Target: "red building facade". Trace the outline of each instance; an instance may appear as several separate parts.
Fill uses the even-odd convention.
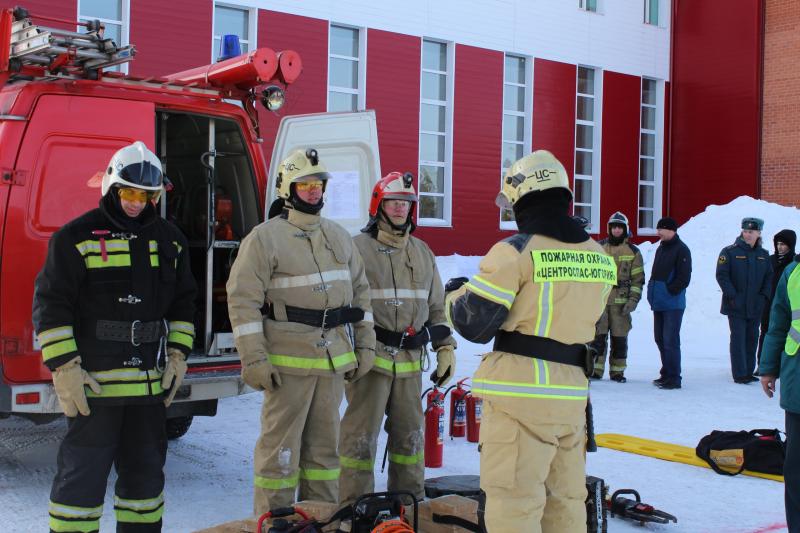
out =
[[[542,147],[554,152],[574,178],[577,212],[590,215],[592,233],[602,238],[609,215],[620,209],[628,215],[635,240],[653,238],[657,219],[668,214],[682,222],[711,203],[723,203],[741,194],[759,195],[762,1],[736,0],[737,9],[716,10],[710,3],[681,0],[646,1],[643,21],[640,4],[622,7],[600,1],[541,7],[528,32],[522,16],[510,36],[494,37],[492,24],[505,25],[510,19],[485,13],[485,21],[474,22],[468,13],[436,13],[432,2],[426,16],[441,26],[441,37],[428,26],[413,34],[414,14],[397,11],[382,24],[370,3],[335,11],[328,2],[276,2],[267,9],[258,1],[247,2],[116,0],[117,11],[96,14],[114,28],[122,42],[135,43],[138,53],[128,72],[136,76],[159,76],[211,62],[218,33],[235,26],[247,50],[260,46],[298,51],[304,61],[303,75],[290,89],[282,115],[336,110],[349,98],[357,108],[376,110],[383,173],[397,169],[427,176],[417,184],[425,205],[417,233],[439,254],[483,254],[494,242],[513,232],[513,222],[503,221],[494,201],[502,172],[516,156]],[[25,3],[29,11],[69,19],[92,17],[91,11],[116,3],[81,0],[32,0]],[[280,117],[264,113],[261,118],[267,158]],[[539,23],[559,39],[532,40]],[[349,31],[353,37],[353,53],[340,50]],[[477,37],[467,30],[482,23],[487,29]],[[510,65],[520,65],[519,76],[509,75]]]

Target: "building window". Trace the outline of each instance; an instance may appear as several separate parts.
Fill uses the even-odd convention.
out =
[[[111,39],[119,46],[126,46],[129,42],[129,0],[78,0],[78,21],[85,22],[91,20],[100,20],[105,26],[104,36]],[[124,64],[105,69],[113,71],[127,72],[128,65]],[[86,32],[86,27],[80,26],[77,30],[82,33]]]
[[[530,61],[523,57],[507,54],[505,57],[503,95],[503,114],[502,137],[501,170],[501,181],[511,165],[525,154],[530,151],[531,141],[531,98]],[[500,215],[500,229],[517,229],[512,210],[502,209]]]
[[[575,147],[574,214],[584,217],[590,221],[589,231],[594,233],[598,232],[599,222],[599,134],[600,130],[599,93],[599,86],[596,69],[578,66],[577,81]]]
[[[583,10],[593,12],[597,12],[597,6],[598,0],[579,0],[579,8]]]
[[[363,63],[360,59],[363,48],[360,37],[362,33],[359,29],[335,25],[331,25],[329,35],[328,104],[328,111],[354,111],[364,108],[363,88],[365,83]]]
[[[450,71],[452,60],[450,52],[451,48],[445,43],[424,39],[422,49],[419,152],[419,207],[418,222],[422,225],[449,225],[451,217],[450,179],[451,173],[451,124],[452,78]]]
[[[220,49],[221,36],[233,34],[239,37],[241,48],[241,52],[245,53],[251,50],[251,37],[257,33],[254,26],[256,17],[251,15],[250,9],[221,4],[215,4],[214,9],[214,28],[212,48],[212,60],[216,62],[219,56]]]
[[[658,85],[657,80],[642,78],[641,99],[641,117],[640,132],[638,229],[646,233],[655,231],[655,224],[660,216],[661,192],[661,148],[662,144],[659,133],[662,124],[658,111]]]
[[[659,0],[644,0],[644,23],[652,25],[657,26],[659,22]]]

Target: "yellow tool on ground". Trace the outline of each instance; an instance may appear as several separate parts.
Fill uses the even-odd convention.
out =
[[[620,434],[605,433],[596,435],[597,446],[660,459],[668,461],[677,462],[711,469],[708,464],[696,455],[695,448]],[[750,476],[784,482],[783,476],[745,470],[740,474]]]

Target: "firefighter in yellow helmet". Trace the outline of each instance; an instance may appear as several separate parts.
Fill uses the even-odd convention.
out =
[[[420,499],[424,498],[424,469],[423,414],[420,398],[422,386],[421,372],[426,360],[426,347],[430,342],[437,353],[438,364],[430,379],[442,386],[455,372],[454,341],[444,313],[444,291],[433,253],[424,242],[410,235],[414,228],[413,220],[417,197],[412,184],[413,175],[391,172],[374,186],[369,213],[369,223],[353,241],[363,257],[369,282],[377,337],[375,367],[362,379],[346,387],[348,406],[342,422],[339,452],[342,469],[340,501],[349,504],[362,494],[374,492],[374,466],[381,423],[385,413],[387,418],[389,472],[388,490],[407,490]]]
[[[603,312],[610,289],[616,284],[616,265],[567,212],[572,196],[565,167],[548,151],[537,150],[514,163],[505,176],[497,205],[512,209],[520,232],[494,245],[480,263],[480,272],[456,289],[457,283],[447,283],[446,312],[456,330],[471,342],[484,343],[494,339],[493,351],[485,355],[473,379],[473,393],[484,399],[481,444],[480,482],[487,498],[485,519],[488,531],[564,532],[585,530],[585,411],[588,394],[587,376],[593,365],[593,353],[586,344],[593,339],[597,320]]]
[[[354,381],[366,374],[373,364],[375,337],[370,306],[369,289],[362,260],[347,231],[337,224],[320,216],[326,183],[330,178],[314,149],[294,151],[281,163],[275,185],[283,205],[276,216],[259,225],[243,240],[227,284],[229,312],[236,346],[242,361],[242,378],[251,388],[264,391],[261,434],[256,445],[254,461],[255,514],[290,505],[297,500],[338,501],[339,458],[337,454],[339,411],[345,380]]]

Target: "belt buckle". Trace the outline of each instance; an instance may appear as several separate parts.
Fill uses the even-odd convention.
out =
[[[131,340],[131,344],[138,347],[141,343],[140,342],[136,342],[135,336],[137,327],[142,325],[142,322],[139,320],[134,320],[131,324],[130,334]]]
[[[329,308],[325,308],[323,311],[323,313],[321,327],[324,331],[326,328],[326,324]]]

